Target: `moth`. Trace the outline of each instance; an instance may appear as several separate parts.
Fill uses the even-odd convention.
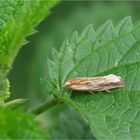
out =
[[[106,76],[96,77],[80,77],[69,80],[64,83],[64,87],[70,89],[78,91],[84,91],[93,92],[104,91],[108,91],[108,93],[110,89],[119,88],[124,87],[124,82],[121,77],[117,76],[113,74],[110,74]]]

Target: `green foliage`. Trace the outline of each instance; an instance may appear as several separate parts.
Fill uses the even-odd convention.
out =
[[[77,30],[79,33],[86,26],[90,23],[93,23],[94,27],[95,28],[99,26],[109,19],[113,20],[114,25],[123,18],[129,15],[133,16],[133,21],[138,21],[139,17],[139,9],[140,3],[131,2],[113,1],[107,2],[83,1],[85,2],[77,1],[63,1],[58,5],[54,8],[52,13],[43,23],[38,26],[38,30],[41,31],[30,39],[32,43],[28,44],[31,46],[29,51],[28,46],[23,49],[20,54],[17,58],[13,69],[11,74],[10,72],[11,84],[18,85],[18,89],[17,86],[14,90],[14,85],[12,89],[15,95],[19,95],[30,98],[28,102],[30,102],[30,106],[35,106],[35,104],[40,103],[48,97],[48,94],[42,94],[47,92],[43,89],[42,80],[44,77],[44,72],[48,71],[46,65],[46,61],[47,57],[51,58],[51,53],[52,47],[59,49],[60,45],[64,39],[69,38],[73,32],[73,31]],[[76,137],[80,138],[84,137],[80,132],[80,129],[76,136],[75,129],[78,129],[80,124],[79,119],[81,119],[80,115],[77,116],[78,112],[73,115],[72,119],[70,113],[65,112],[64,106],[60,108],[55,107],[49,111],[45,111],[53,113],[48,120],[48,114],[42,114],[47,126],[46,130],[48,130],[50,126],[48,126],[48,121],[52,122],[59,127],[52,126],[51,128],[55,134],[61,138],[72,138]],[[67,121],[67,126],[74,125],[75,130],[69,127],[64,127],[64,131],[62,126],[63,118],[62,121],[56,120],[56,122],[53,116],[57,116],[55,118],[59,118],[59,115],[63,112],[63,116]],[[81,128],[83,131],[86,126],[81,122]],[[21,64],[24,58],[24,68],[21,69]],[[89,138],[86,133],[84,138]],[[25,81],[26,85],[22,85],[23,81]],[[70,121],[68,120],[74,120],[74,124]],[[137,6],[138,11],[136,11],[136,6],[134,5],[138,5]],[[26,73],[27,69],[31,73]],[[30,52],[33,52],[33,55],[30,55]],[[21,70],[23,73],[23,75],[20,74]],[[30,60],[27,64],[26,60]],[[57,114],[54,113],[57,112]],[[46,82],[45,85],[46,87]]]
[[[20,111],[21,110],[12,111],[14,110],[4,109],[0,109],[0,139],[21,139],[42,138],[48,138],[48,136],[43,132],[41,128],[39,128],[39,124],[35,121],[34,122],[34,117],[28,114],[26,114]]]
[[[59,99],[72,106],[78,111],[80,115],[75,112],[64,105],[57,110],[51,111],[52,115],[49,121],[45,115],[45,118],[47,132],[50,121],[54,123],[51,133],[51,138],[93,138],[88,126],[89,125],[96,138],[101,139],[139,139],[139,80],[139,44],[140,24],[132,25],[130,18],[126,18],[118,25],[114,27],[111,21],[106,22],[105,24],[94,31],[92,25],[88,26],[80,36],[76,31],[71,39],[64,42],[59,52],[53,48],[53,60],[48,60],[49,71],[46,69],[47,82],[44,83],[47,89],[47,97],[51,98],[50,94],[54,93]],[[26,37],[34,33],[35,32],[34,28],[44,17],[48,15],[51,7],[57,3],[57,1],[39,0],[30,1],[24,0],[1,0],[0,3],[0,127],[0,138],[15,139],[15,138],[19,139],[48,138],[49,136],[44,133],[34,119],[34,117],[17,110],[9,110],[9,108],[15,109],[18,105],[26,101],[23,99],[17,99],[6,102],[10,95],[9,86],[10,88],[9,82],[5,78],[13,62],[21,47],[22,46],[27,43]],[[73,30],[81,30],[86,25],[92,22],[96,27],[105,20],[111,18],[115,22],[122,17],[128,15],[133,15],[133,18],[138,17],[139,8],[135,2],[128,3],[110,2],[82,2],[78,3],[68,2],[63,2],[67,7],[60,5],[53,20],[49,24],[52,26],[45,25],[41,30],[47,29],[47,37],[40,36],[41,44],[38,45],[41,51],[36,51],[38,56],[35,62],[35,65],[30,66],[27,55],[33,56],[30,50],[25,51],[25,60],[19,61],[20,63],[19,75],[24,75],[21,77],[26,77],[21,68],[26,67],[27,72],[32,66],[32,71],[27,73],[33,76],[29,78],[37,85],[34,85],[34,91],[28,89],[28,93],[32,100],[32,107],[36,104],[34,99],[35,95],[34,93],[39,93],[39,97],[37,101],[44,96],[40,96],[41,91],[37,91],[41,86],[39,79],[42,75],[42,66],[47,55],[50,55],[51,46],[58,46],[59,42],[70,35]],[[125,81],[125,87],[121,89],[112,90],[111,93],[102,92],[97,94],[92,95],[89,93],[70,92],[62,88],[65,81],[73,77],[82,76],[93,76],[110,74],[113,73],[122,77]],[[25,94],[25,82],[30,88],[30,80],[23,81],[16,71],[14,77],[21,79],[23,90],[20,90],[19,81],[14,79],[12,83],[16,89],[15,93],[19,94],[23,97]],[[87,123],[86,125],[81,118],[81,115]],[[38,36],[37,41],[33,44],[38,44]],[[61,9],[62,13],[58,13]],[[69,13],[67,10],[69,6]],[[44,48],[41,47],[43,43]]]
[[[50,110],[47,111],[43,114],[37,117],[39,118],[44,126],[45,130],[50,134],[52,139],[87,139],[93,139],[94,137],[89,127],[82,118],[79,113],[78,113],[70,106],[65,105],[67,104],[62,104],[55,107]]]
[[[14,99],[14,100],[6,102],[3,106],[4,107],[14,109],[25,103],[27,100],[28,99]]]
[[[56,108],[50,117],[51,117],[51,122],[53,117],[52,127],[50,133],[54,139],[82,139],[92,139],[94,138],[92,133],[89,127],[83,120],[79,114],[73,109],[68,106],[64,105],[62,105],[57,108],[61,110],[61,112],[57,112]],[[49,129],[48,127],[47,131]]]
[[[43,1],[37,0],[33,1],[19,0],[9,0],[7,1],[3,0],[1,1],[0,2],[0,49],[0,81],[5,77],[7,72],[10,68],[13,61],[22,45],[23,45],[27,42],[25,39],[27,36],[32,34],[36,31],[32,29],[45,17],[49,14],[49,9],[58,1]]]
[[[10,85],[8,79],[4,79],[6,80],[3,80],[1,84],[0,95],[0,100],[4,101],[5,100],[9,98],[10,96],[10,90],[9,92]]]
[[[21,0],[1,0],[0,3],[0,139],[21,139],[27,138],[25,139],[36,138],[48,138],[48,137],[41,129],[36,121],[34,121],[34,117],[26,113],[26,114],[18,110],[12,110],[9,108],[14,108],[18,106],[26,100],[22,99],[17,99],[7,102],[4,101],[10,96],[9,87],[10,87],[9,83],[7,79],[5,80],[6,75],[7,77],[7,72],[9,71],[14,60],[21,47],[22,46],[27,43],[26,38],[28,36],[34,33],[35,33],[34,27],[45,17],[49,14],[49,10],[58,2],[57,0],[53,1],[49,1],[45,0],[46,1],[38,0],[31,1]]]
[[[63,87],[64,82],[69,79],[75,77],[94,76],[101,75],[99,76],[106,75],[112,73],[120,76],[124,79],[125,83],[125,87],[121,89],[117,89],[113,90],[109,93],[104,92],[98,93],[93,95],[89,93],[83,93],[73,92],[71,98],[67,96],[62,95],[58,95],[64,102],[73,106],[77,110],[78,110],[88,124],[91,128],[96,138],[101,139],[140,139],[140,131],[139,123],[140,99],[139,91],[140,77],[139,65],[140,59],[139,51],[140,29],[140,24],[132,25],[130,17],[128,17],[121,21],[118,25],[114,27],[111,21],[107,21],[104,25],[100,26],[95,32],[91,24],[83,31],[81,35],[75,32],[69,42],[67,39],[63,44],[59,52],[53,49],[53,61],[48,61],[49,71],[48,75],[49,79],[47,84],[48,92],[53,92],[59,91],[64,94],[66,93],[69,94]]]
[[[53,13],[45,23],[40,25],[39,28],[41,33],[36,35],[36,39],[32,39],[33,45],[32,50],[36,53],[33,57],[32,65],[28,65],[32,67],[31,68],[29,67],[31,75],[29,76],[31,77],[29,82],[28,87],[30,90],[34,90],[33,93],[38,92],[44,92],[43,87],[40,83],[40,77],[44,78],[44,72],[46,69],[44,70],[44,65],[46,65],[46,57],[51,57],[51,51],[52,47],[54,47],[58,50],[61,43],[65,38],[69,38],[73,32],[73,31],[77,30],[78,31],[82,31],[82,29],[90,23],[93,23],[94,27],[96,27],[103,23],[108,19],[112,19],[114,23],[116,23],[122,18],[129,15],[133,15],[133,19],[134,18],[136,14],[133,14],[133,8],[132,4],[125,2],[109,2],[111,3],[105,2],[88,2],[82,2],[63,1],[62,3],[55,7],[55,9]],[[16,76],[18,71],[14,69],[12,74],[16,73]],[[16,79],[16,80],[19,85],[20,80]],[[18,62],[20,66],[20,63],[18,58],[16,62]],[[19,90],[25,92],[21,88]],[[18,92],[16,87],[15,92]],[[27,63],[23,64],[26,66]],[[38,70],[35,69],[38,68]],[[15,79],[14,76],[13,79]],[[112,12],[109,11],[114,11]],[[46,26],[47,23],[47,28]],[[23,56],[24,58],[24,53]]]
[[[5,108],[9,107],[7,108],[15,108],[19,106],[21,104],[26,103],[24,102],[28,100],[24,99],[16,99],[8,102],[4,102],[10,97],[10,90],[9,92],[10,86],[8,79],[6,79],[2,81],[0,87],[1,85],[0,90],[0,109],[3,108],[7,107]]]
[[[27,42],[25,39],[27,36],[33,34],[35,31],[33,29],[43,18],[49,14],[49,9],[58,1],[42,1],[38,0],[34,1],[16,0],[6,0],[8,1],[3,0],[1,1],[0,2],[0,84],[2,87],[0,94],[0,99],[2,100],[3,99],[4,100],[8,98],[10,94],[9,89],[9,83],[7,83],[7,80],[3,80],[6,76],[7,72],[10,68],[13,61],[22,45],[26,43]],[[22,102],[21,100],[17,100],[15,101],[10,103],[10,105],[16,104]],[[1,106],[2,104],[3,100],[2,102],[1,100]]]

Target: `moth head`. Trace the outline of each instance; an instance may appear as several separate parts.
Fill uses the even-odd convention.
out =
[[[69,87],[71,85],[70,81],[66,81],[64,85],[64,87]]]
[[[80,78],[74,78],[76,79],[72,79],[65,82],[64,87],[68,87],[66,88],[73,86],[73,85],[77,85],[82,82]]]

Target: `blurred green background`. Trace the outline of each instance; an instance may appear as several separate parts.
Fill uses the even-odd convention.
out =
[[[112,19],[114,24],[115,25],[126,16],[131,16],[134,23],[140,20],[140,2],[136,1],[123,2],[119,1],[99,1],[101,2],[93,1],[63,1],[53,8],[48,18],[44,19],[36,28],[39,32],[26,39],[31,41],[21,49],[13,65],[13,67],[9,74],[9,77],[11,85],[11,91],[12,95],[11,98],[28,98],[29,100],[27,106],[29,108],[31,108],[47,99],[43,86],[42,81],[47,71],[47,67],[46,65],[48,56],[51,59],[51,50],[53,47],[58,50],[64,40],[71,37],[72,33],[76,30],[80,33],[87,25],[93,23],[95,30],[106,21]],[[47,128],[46,131],[50,133],[53,138],[94,138],[89,128],[82,119],[76,111],[69,107],[65,105],[60,105],[39,116],[38,119],[42,122],[43,126],[41,127]]]

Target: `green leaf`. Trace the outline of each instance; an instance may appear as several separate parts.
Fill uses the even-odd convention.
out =
[[[60,105],[59,105],[54,108],[53,108],[40,116],[38,116],[42,121],[44,127],[46,131],[46,132],[50,134],[52,139],[81,139],[79,138],[86,139],[92,139],[94,138],[91,131],[89,127],[83,120],[81,116],[71,107],[64,104]]]
[[[9,88],[10,90],[10,84],[8,80],[9,79],[6,79],[2,81],[0,87],[0,101],[3,101],[9,98],[10,97],[10,93]]]
[[[45,1],[36,0],[32,1],[20,0],[10,0],[4,1],[6,0],[1,0],[0,3],[0,81],[5,77],[7,72],[10,68],[13,61],[22,45],[23,45],[28,42],[24,39],[28,36],[34,33],[35,31],[33,28],[45,17],[49,14],[49,9],[57,3],[57,0],[53,1],[54,0],[50,1],[45,0]]]
[[[3,106],[3,107],[7,107],[13,109],[18,107],[23,104],[28,100],[26,99],[14,99],[14,100],[6,102]]]
[[[36,39],[32,40],[34,45],[35,52],[37,52],[33,56],[32,64],[30,69],[31,69],[30,83],[29,88],[35,92],[38,90],[38,92],[43,93],[44,91],[42,87],[43,87],[39,80],[37,80],[41,78],[39,77],[44,77],[44,66],[46,62],[46,60],[44,63],[44,59],[46,59],[46,56],[51,58],[51,53],[50,53],[53,46],[57,49],[60,47],[60,43],[66,38],[70,37],[72,33],[75,29],[79,31],[81,31],[84,27],[90,23],[94,23],[94,27],[100,26],[99,25],[108,19],[112,19],[114,23],[117,23],[121,18],[126,16],[127,15],[133,15],[133,19],[134,19],[136,15],[134,12],[133,8],[135,9],[136,7],[134,8],[134,4],[131,4],[127,2],[122,3],[121,1],[107,3],[102,1],[96,3],[92,1],[85,2],[77,1],[78,2],[72,1],[62,1],[60,5],[56,6],[53,13],[48,20],[46,28],[46,24],[44,24],[40,26],[42,34],[38,34],[36,35]],[[15,61],[17,62],[15,67],[19,65],[20,68],[20,60],[19,62]],[[17,76],[17,71],[12,70],[12,74],[16,73]],[[15,81],[18,85],[20,84],[17,78]],[[19,93],[16,87],[15,92],[15,93]],[[23,67],[27,65],[25,62]],[[12,79],[15,79],[14,75]],[[22,91],[24,95],[24,90],[22,90]],[[38,99],[40,95],[36,98]],[[119,10],[118,12],[118,8],[119,6]],[[66,17],[68,17],[67,19],[66,21]],[[20,69],[17,70],[20,71]],[[112,11],[114,12],[109,12]],[[93,14],[88,14],[91,13]],[[24,53],[23,56],[24,58]]]
[[[62,88],[65,81],[74,77],[97,76],[101,76],[109,74],[113,74],[121,76],[125,83],[125,87],[123,88],[113,90],[112,89],[110,93],[104,92],[97,93],[93,95],[87,92],[81,93],[74,91],[73,90],[71,98],[63,95],[59,95],[59,98],[68,104],[73,106],[80,113],[84,119],[90,126],[93,133],[96,138],[101,139],[140,139],[140,118],[139,114],[140,110],[140,57],[140,24],[132,25],[131,18],[127,17],[114,27],[111,21],[107,22],[95,31],[90,24],[79,36],[77,32],[75,32],[70,40],[64,42],[59,52],[54,51],[53,60],[49,62],[49,72],[48,77],[50,82],[49,91],[57,90],[67,94],[70,92]]]
[[[34,117],[29,114],[26,114],[19,110],[14,110],[5,109],[1,109],[0,112],[0,139],[25,139],[42,138],[48,138],[48,137],[39,126],[39,125],[34,119]]]
[[[76,111],[69,107],[65,105],[64,105],[60,107],[59,106],[59,110],[57,113],[57,110],[53,110],[56,111],[50,116],[51,121],[54,123],[52,127],[52,132],[49,133],[51,133],[53,138],[56,139],[81,139],[79,138],[86,139],[94,139],[94,138],[89,127],[83,120],[81,117]]]

